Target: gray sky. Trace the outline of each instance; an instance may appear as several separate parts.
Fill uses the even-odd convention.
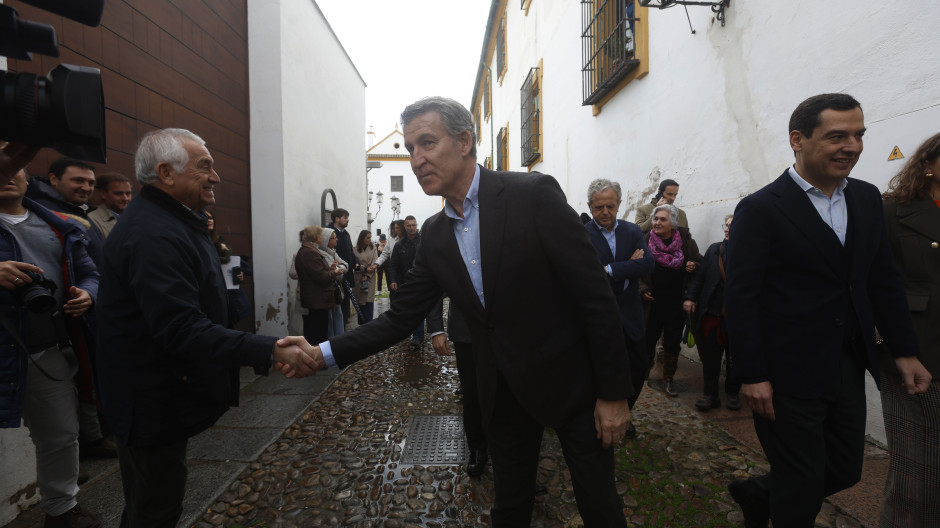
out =
[[[315,0],[366,82],[366,118],[363,134],[373,125],[377,141],[392,132],[404,107],[422,97],[430,95],[440,95],[453,98],[469,108],[491,0]]]

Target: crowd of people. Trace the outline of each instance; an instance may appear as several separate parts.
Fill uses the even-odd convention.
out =
[[[579,219],[555,179],[546,174],[494,172],[476,163],[475,126],[468,110],[454,100],[429,96],[402,112],[404,142],[423,192],[444,198],[444,210],[419,225],[413,216],[394,221],[377,241],[369,230],[349,233],[349,211],[335,208],[329,226],[304,226],[290,267],[303,320],[303,336],[267,337],[233,329],[250,308],[238,285],[251,273],[248,257],[233,255],[209,211],[219,179],[204,140],[186,129],[158,129],[141,138],[134,162],[141,193],[131,201],[130,180],[119,174],[96,175],[93,167],[76,160],[58,159],[43,178],[23,171],[36,149],[8,143],[0,156],[4,185],[0,190],[0,339],[11,352],[0,357],[0,427],[28,426],[34,445],[45,526],[97,527],[100,521],[77,504],[79,454],[119,458],[125,503],[121,526],[175,526],[186,486],[186,441],[212,425],[238,398],[238,366],[300,378],[330,367],[345,367],[409,337],[419,345],[427,328],[435,352],[449,356],[453,340],[464,399],[464,421],[470,452],[467,473],[475,478],[492,465],[496,500],[489,513],[495,527],[529,526],[542,434],[550,426],[561,442],[585,527],[627,526],[614,477],[614,445],[636,432],[631,413],[657,361],[657,342],[662,341],[662,391],[672,398],[679,393],[674,380],[682,341],[698,348],[705,391],[695,405],[702,413],[720,407],[722,366],[726,407],[736,411],[747,403],[771,472],[728,484],[748,527],[812,526],[825,497],[855,484],[861,477],[866,415],[864,372],[869,371],[881,388],[890,459],[881,526],[935,526],[940,524],[940,408],[938,328],[932,297],[940,296],[940,133],[923,143],[882,194],[875,186],[849,176],[862,151],[865,124],[860,103],[846,94],[824,94],[805,99],[791,115],[789,139],[795,162],[771,183],[741,200],[722,222],[723,237],[701,254],[684,211],[677,207],[678,181],[665,179],[650,202],[637,208],[634,223],[618,217],[623,197],[619,182],[597,178],[586,189],[590,214]],[[374,301],[384,278],[391,295],[389,311],[374,319]],[[105,438],[98,403],[115,441]],[[451,299],[445,326],[443,298]],[[354,312],[359,326],[345,329]]]

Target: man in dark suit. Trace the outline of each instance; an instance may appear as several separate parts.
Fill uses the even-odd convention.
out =
[[[626,526],[621,499],[615,488],[612,445],[621,440],[630,422],[627,399],[633,392],[617,303],[582,223],[553,178],[537,173],[504,173],[489,171],[476,164],[474,125],[470,113],[454,100],[436,97],[423,99],[406,108],[402,115],[405,145],[411,156],[411,165],[425,194],[443,196],[446,210],[431,217],[422,227],[422,241],[407,283],[400,288],[391,309],[376,320],[321,345],[325,364],[345,366],[391,345],[408,335],[446,291],[467,320],[472,337],[482,415],[494,471],[495,505],[491,511],[493,526],[528,526],[532,512],[540,443],[545,426],[554,428],[564,448],[580,513],[586,527]]]
[[[895,346],[892,351],[908,393],[924,392],[931,377],[916,358],[918,347],[906,303],[905,291],[891,256],[878,188],[848,177],[862,150],[863,114],[858,102],[846,94],[822,94],[803,101],[791,115],[789,140],[796,162],[775,181],[742,200],[735,211],[728,251],[726,305],[734,374],[743,381],[742,393],[754,412],[755,429],[772,467],[769,475],[729,484],[729,491],[742,508],[747,527],[766,526],[770,518],[776,527],[811,527],[825,497],[855,484],[861,477],[866,417],[864,374],[866,368],[879,380],[874,326]]]
[[[639,396],[648,370],[643,309],[638,287],[640,278],[653,272],[656,263],[645,242],[641,228],[635,224],[616,218],[623,195],[619,183],[604,179],[596,179],[588,187],[588,205],[594,218],[586,224],[590,239],[597,252],[619,306],[620,317],[630,362],[634,394],[627,399],[631,410]],[[631,423],[628,435],[635,435],[635,429]]]

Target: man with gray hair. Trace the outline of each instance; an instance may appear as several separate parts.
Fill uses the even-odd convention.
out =
[[[188,438],[210,427],[232,405],[237,404],[240,366],[253,366],[256,373],[265,374],[275,364],[289,377],[309,375],[317,366],[297,345],[276,346],[276,339],[227,329],[226,294],[219,258],[208,232],[205,208],[215,202],[214,186],[221,182],[203,139],[185,129],[162,129],[143,136],[135,156],[137,178],[144,188],[126,209],[107,240],[99,268],[102,276],[97,306],[99,344],[96,357],[97,379],[105,414],[117,438],[125,502],[121,526],[175,526],[181,514],[186,480],[186,447]]]
[[[655,265],[653,257],[645,243],[642,230],[636,224],[616,219],[623,195],[619,183],[604,179],[597,179],[590,183],[587,191],[588,203],[593,219],[585,225],[619,306],[620,319],[631,369],[634,392],[628,399],[631,410],[640,394],[648,368],[646,354],[643,308],[638,289],[641,278],[653,272]],[[631,436],[636,433],[632,422],[627,434]]]
[[[443,196],[446,208],[426,221],[408,282],[400,287],[390,310],[372,322],[321,344],[314,351],[325,365],[343,367],[392,345],[411,333],[446,291],[464,316],[471,332],[483,422],[494,473],[495,505],[490,511],[494,528],[528,526],[531,519],[541,440],[545,426],[554,428],[564,449],[579,510],[586,527],[626,527],[621,498],[615,487],[612,446],[622,439],[630,423],[628,399],[634,391],[615,297],[582,224],[554,178],[537,173],[494,172],[477,165],[473,119],[465,107],[450,99],[430,96],[411,105],[402,112],[403,134],[413,170],[425,194]],[[551,288],[531,287],[545,284],[558,285]]]

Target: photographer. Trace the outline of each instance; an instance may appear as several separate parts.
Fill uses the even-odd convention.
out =
[[[79,453],[76,386],[73,377],[77,368],[74,349],[85,349],[87,325],[83,316],[92,306],[98,290],[98,274],[86,251],[87,237],[80,225],[25,198],[28,177],[22,169],[9,176],[19,163],[6,147],[0,164],[0,230],[0,347],[13,352],[0,356],[0,427],[19,427],[22,417],[36,449],[37,483],[41,493],[41,506],[46,515],[44,527],[97,527],[101,525],[97,517],[81,509],[76,502]]]

